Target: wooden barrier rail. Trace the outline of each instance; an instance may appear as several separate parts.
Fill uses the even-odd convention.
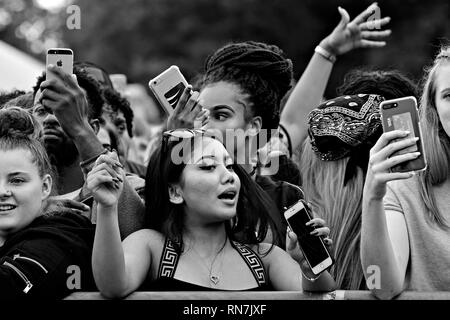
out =
[[[303,292],[281,291],[253,292],[199,291],[158,292],[154,291],[150,292],[136,292],[129,295],[125,300],[220,300],[378,300],[368,291],[337,290],[329,293],[311,293]],[[450,292],[427,292],[405,291],[394,300],[450,300]],[[99,292],[77,292],[66,297],[66,300],[106,300]]]

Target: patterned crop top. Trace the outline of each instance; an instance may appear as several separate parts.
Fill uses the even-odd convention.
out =
[[[219,289],[201,286],[173,278],[175,273],[179,259],[179,255],[176,251],[172,241],[170,239],[166,238],[159,266],[157,279],[150,281],[146,281],[140,290],[155,291],[226,291],[223,289]],[[269,291],[273,290],[269,284],[264,266],[260,258],[252,249],[245,245],[234,241],[230,241],[234,249],[238,251],[238,252],[252,272],[252,273],[259,286],[252,288],[243,290],[225,290],[227,291]]]

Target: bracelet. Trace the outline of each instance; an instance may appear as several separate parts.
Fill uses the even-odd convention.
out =
[[[336,60],[336,55],[335,55],[331,53],[327,50],[323,48],[320,46],[316,46],[314,51],[319,54],[326,59],[332,63],[334,63]]]
[[[87,165],[95,161],[96,161],[97,158],[102,155],[108,153],[108,151],[109,150],[105,149],[103,151],[96,155],[92,157],[81,162],[79,163],[80,167],[86,166]]]

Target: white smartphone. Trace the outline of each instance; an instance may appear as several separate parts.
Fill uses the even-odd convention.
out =
[[[179,101],[184,90],[188,85],[188,84],[178,67],[173,65],[156,77],[150,80],[148,85],[150,89],[157,99],[165,111],[170,115],[172,114],[174,109]]]
[[[317,275],[329,268],[334,262],[331,256],[321,238],[315,235],[309,234],[316,229],[312,226],[307,226],[306,223],[312,219],[312,217],[306,204],[303,200],[300,200],[285,211],[284,215],[287,222],[292,231],[297,235],[299,245],[308,264],[315,275]]]
[[[66,74],[73,75],[73,50],[66,48],[51,48],[47,50],[46,63],[47,68],[49,64],[55,65],[63,70]],[[52,72],[47,69],[46,71],[46,80],[50,80],[55,78],[55,76]]]

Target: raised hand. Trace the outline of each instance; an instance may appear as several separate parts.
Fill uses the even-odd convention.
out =
[[[43,106],[52,110],[66,134],[73,139],[82,134],[87,130],[92,130],[88,120],[88,102],[85,94],[73,76],[65,73],[60,68],[53,66],[49,66],[48,70],[55,75],[55,79],[43,81],[40,86],[41,92],[40,100]]]
[[[169,130],[181,128],[185,128],[190,129],[195,128],[199,128],[207,124],[209,117],[209,110],[203,108],[198,102],[198,98],[199,94],[197,91],[192,91],[192,86],[187,86],[185,89],[172,114],[168,119],[167,128]]]
[[[93,168],[89,173],[86,179],[87,187],[91,192],[95,200],[100,204],[104,206],[110,206],[117,205],[117,203],[123,188],[123,182],[125,178],[125,173],[116,153],[112,152],[101,156],[97,159]]]
[[[314,275],[305,258],[300,248],[296,234],[288,227],[286,239],[286,245],[287,251],[292,258],[298,262],[305,276],[311,279],[317,278],[317,275]],[[314,226],[315,230],[311,234],[318,237],[322,237],[326,246],[331,248],[332,240],[328,236],[330,233],[330,229],[326,225],[325,221],[319,218],[315,218],[311,220],[305,225]]]
[[[405,139],[409,133],[405,131],[395,130],[382,134],[377,142],[371,150],[370,154],[368,170],[364,188],[364,198],[368,199],[368,198],[381,200],[384,196],[386,192],[386,185],[388,181],[403,179],[407,179],[413,176],[414,172],[390,172],[390,169],[395,166],[406,161],[413,160],[420,156],[420,152],[411,152],[399,155],[391,156],[396,152],[411,146],[415,145],[419,138],[418,137],[407,139]],[[402,140],[393,141],[400,138]]]
[[[356,48],[378,48],[386,45],[385,38],[391,34],[391,30],[375,30],[375,28],[380,28],[390,22],[390,17],[386,17],[369,21],[365,21],[377,10],[380,10],[377,3],[373,3],[365,10],[350,22],[350,17],[348,13],[345,9],[338,7],[338,10],[341,16],[341,20],[334,30],[321,42],[320,46],[327,50],[334,55],[341,55]]]

